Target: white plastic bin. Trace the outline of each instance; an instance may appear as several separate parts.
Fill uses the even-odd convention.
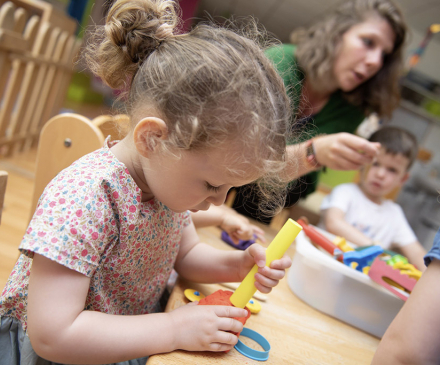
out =
[[[302,230],[296,240],[296,252],[293,258],[293,263],[287,274],[288,284],[292,291],[302,300],[313,307],[327,314],[380,338],[382,337],[387,328],[403,305],[403,301],[370,279],[370,277],[347,266],[338,261],[325,252],[318,249],[312,245]],[[331,239],[335,236],[318,229],[322,233]]]

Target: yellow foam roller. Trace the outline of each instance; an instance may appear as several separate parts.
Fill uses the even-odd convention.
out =
[[[270,266],[271,262],[274,260],[280,259],[285,253],[302,229],[302,227],[292,219],[288,219],[288,220],[281,229],[266,250],[266,266]],[[235,292],[231,295],[230,300],[235,307],[244,308],[257,290],[254,284],[255,280],[255,275],[258,270],[258,266],[254,265]]]

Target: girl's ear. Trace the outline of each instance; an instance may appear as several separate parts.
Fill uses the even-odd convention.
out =
[[[162,119],[154,117],[147,117],[138,122],[134,130],[133,136],[135,145],[137,150],[142,156],[148,158],[152,152],[153,154],[157,149],[159,140],[165,140],[168,135],[168,129],[165,122]]]

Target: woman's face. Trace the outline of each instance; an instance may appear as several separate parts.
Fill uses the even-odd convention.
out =
[[[333,71],[336,83],[339,88],[346,92],[352,91],[361,84],[369,79],[377,73],[383,65],[384,57],[393,51],[395,39],[395,34],[390,25],[385,19],[373,16],[365,21],[353,26],[344,33],[341,40],[340,48],[337,54],[333,67]]]

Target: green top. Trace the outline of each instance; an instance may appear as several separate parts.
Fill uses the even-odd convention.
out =
[[[339,89],[331,95],[330,98],[323,108],[308,121],[304,131],[307,138],[308,139],[318,134],[332,134],[342,132],[354,133],[361,122],[364,120],[365,116],[361,109],[351,104],[343,97],[342,93]],[[296,45],[285,44],[268,49],[266,52],[267,57],[272,60],[280,75],[282,77],[289,96],[296,107],[298,106],[300,98],[302,85],[304,78],[304,73],[298,68],[295,55]],[[306,196],[315,190],[317,184],[318,176],[318,172],[312,172],[300,179],[307,184]]]

